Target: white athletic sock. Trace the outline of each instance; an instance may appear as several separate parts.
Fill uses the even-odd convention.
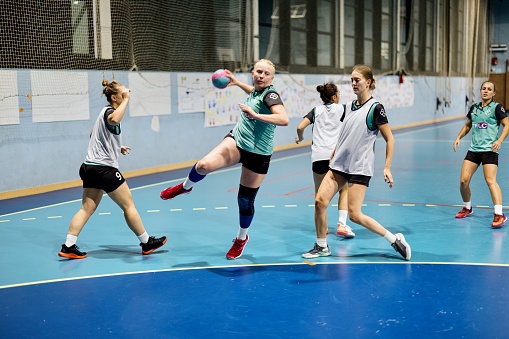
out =
[[[348,211],[346,210],[339,210],[339,218],[338,222],[342,225],[346,225],[346,220],[348,215]]]
[[[71,247],[72,245],[76,244],[77,240],[78,237],[70,234],[67,234],[65,244],[67,247]]]
[[[502,209],[502,205],[495,205],[494,208],[494,213],[497,214],[502,215],[503,213]]]
[[[465,208],[470,209],[471,209],[471,205],[472,207],[471,202],[472,201],[467,201],[469,202],[464,202],[464,204]]]
[[[140,241],[140,242],[144,244],[148,242],[149,238],[149,236],[146,231],[144,233],[138,236],[137,236]]]
[[[238,232],[237,239],[241,240],[245,240],[247,236],[248,230],[248,228],[243,228],[239,226],[239,230]]]
[[[388,240],[390,244],[393,244],[397,239],[397,237],[393,234],[387,230],[387,232],[384,237],[384,238]]]
[[[186,178],[185,182],[184,180],[183,188],[187,190],[191,189],[195,183],[195,182],[192,181],[188,178]]]
[[[327,243],[326,238],[317,238],[317,242],[316,242],[318,246],[323,247],[327,247]]]

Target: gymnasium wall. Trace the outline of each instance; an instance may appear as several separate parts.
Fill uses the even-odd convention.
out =
[[[68,105],[64,115],[52,114],[52,98],[42,101],[34,96],[34,77],[30,70],[18,70],[15,79],[17,84],[16,103],[12,99],[9,119],[1,119],[7,116],[5,105],[0,111],[0,199],[8,198],[80,185],[78,170],[85,157],[91,129],[99,112],[106,103],[105,97],[101,95],[103,77],[116,79],[127,86],[133,88],[129,82],[132,72],[116,72],[87,71],[85,75],[89,90],[66,97],[57,93],[53,96],[60,101],[58,111]],[[131,101],[128,111],[122,122],[123,144],[132,147],[131,153],[120,158],[120,169],[128,177],[188,166],[211,150],[234,125],[204,127],[205,112],[187,113],[178,113],[182,108],[178,86],[170,86],[166,96],[158,96],[153,99],[138,98],[136,102]],[[398,93],[399,79],[395,76],[377,80],[377,84],[391,84],[390,97],[391,103],[386,106],[391,127],[396,129],[462,118],[468,105],[467,100],[478,100],[478,89],[482,79],[423,77],[404,77],[405,93]],[[293,111],[289,126],[276,128],[275,144],[278,149],[295,146],[296,127],[302,118],[313,106],[303,104],[301,108],[290,102],[286,102]],[[305,85],[312,89],[318,84],[326,82],[333,76],[317,75],[301,75]],[[154,109],[145,116],[133,116],[133,106],[142,111],[147,110],[143,106],[156,107],[165,103],[169,104],[160,109]],[[347,77],[342,86],[342,99],[349,98],[353,95],[348,92]],[[177,84],[182,74],[166,73],[171,84]],[[310,127],[305,134],[306,141],[311,137]],[[45,90],[44,82],[38,89],[39,93]],[[203,98],[198,97],[189,99],[197,101]],[[316,91],[311,96],[320,97]]]

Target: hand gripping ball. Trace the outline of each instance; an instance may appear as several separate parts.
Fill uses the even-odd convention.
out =
[[[231,80],[226,74],[228,74],[222,69],[218,69],[220,70],[215,71],[212,76],[212,82],[215,87],[221,89],[225,88],[229,84]]]

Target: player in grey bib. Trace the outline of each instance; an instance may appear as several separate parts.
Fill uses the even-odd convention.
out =
[[[59,256],[70,259],[82,259],[87,257],[87,252],[81,252],[76,244],[79,235],[85,225],[99,205],[105,192],[122,209],[125,221],[130,229],[139,238],[142,254],[149,254],[166,243],[167,239],[165,236],[158,238],[148,235],[138,212],[134,204],[131,192],[122,174],[118,169],[118,158],[120,154],[127,154],[130,148],[121,145],[121,132],[120,123],[124,116],[130,99],[130,90],[116,81],[108,82],[105,78],[102,83],[104,88],[103,92],[109,104],[102,109],[96,120],[91,134],[86,158],[80,169],[80,176],[83,182],[82,206],[71,220],[65,242],[62,246]]]
[[[330,168],[322,182],[315,198],[315,215],[316,241],[314,248],[302,254],[302,257],[308,259],[332,255],[327,243],[326,234],[328,220],[326,211],[331,200],[334,196],[343,186],[348,185],[348,208],[350,220],[385,238],[398,253],[406,260],[411,260],[411,248],[402,233],[393,234],[374,219],[362,213],[362,205],[374,168],[374,150],[376,138],[379,131],[386,142],[386,159],[383,174],[385,180],[391,188],[394,183],[390,169],[394,147],[394,139],[386,116],[384,107],[371,96],[371,90],[375,89],[375,80],[371,68],[364,65],[356,65],[353,70],[351,76],[352,87],[357,99],[346,105],[345,116],[335,151],[331,161]]]

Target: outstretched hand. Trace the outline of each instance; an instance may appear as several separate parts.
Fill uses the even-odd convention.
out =
[[[130,147],[126,146],[121,146],[121,154],[124,155],[129,154],[129,152],[131,149]]]

